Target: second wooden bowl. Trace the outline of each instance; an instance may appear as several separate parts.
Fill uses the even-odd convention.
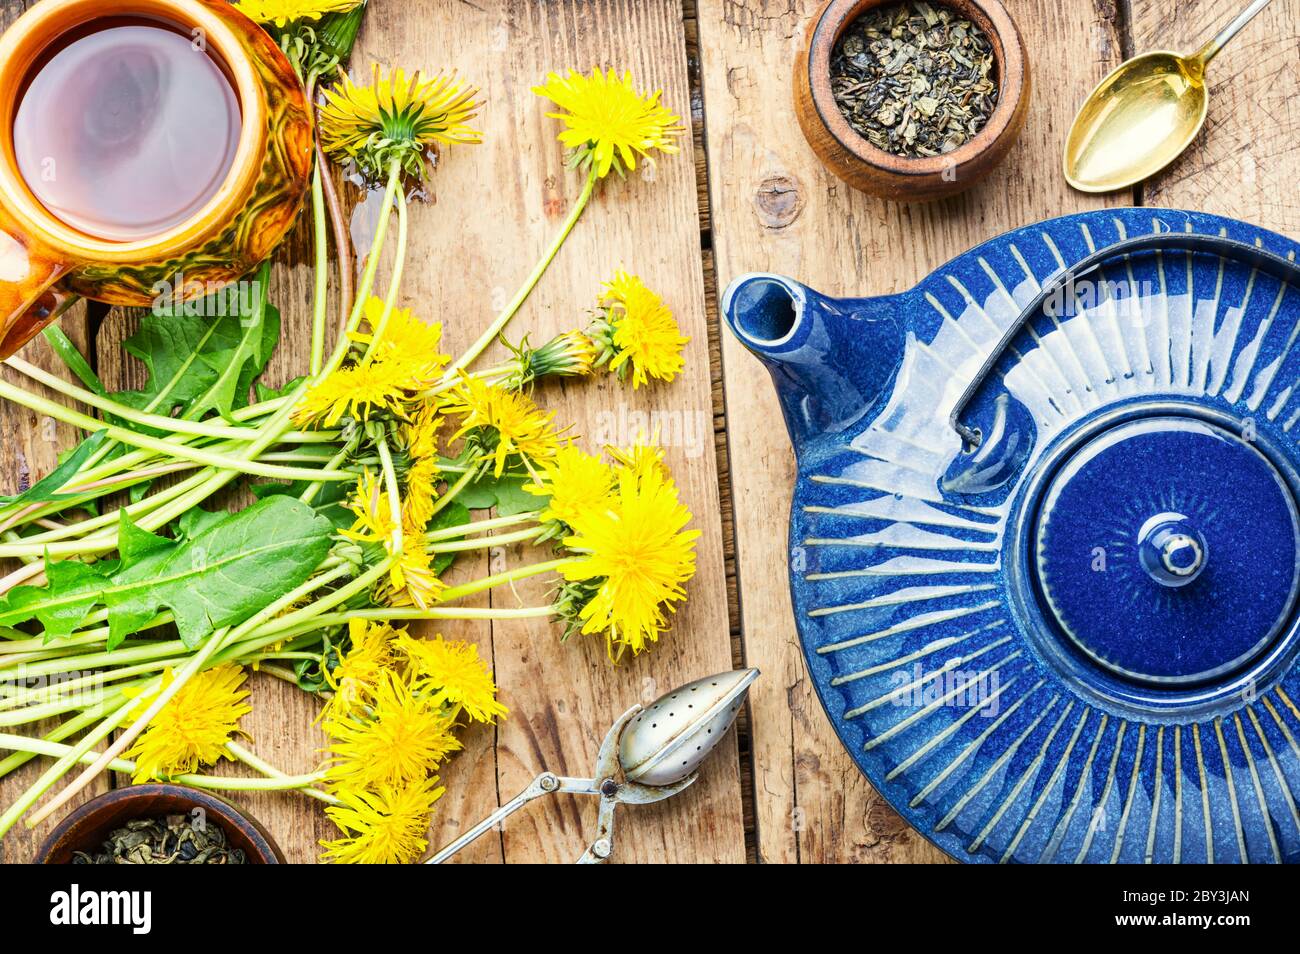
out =
[[[1009,14],[997,0],[934,0],[981,27],[992,42],[999,90],[998,102],[986,125],[970,141],[943,156],[916,158],[899,157],[877,147],[855,131],[841,112],[831,91],[830,66],[834,46],[848,25],[866,11],[895,0],[829,0],[809,26],[808,39],[795,62],[794,87],[796,115],[807,140],[825,166],[854,188],[888,199],[903,201],[938,199],[964,190],[989,173],[1006,155],[1023,127],[1029,103],[1030,76],[1022,40]]]
[[[44,841],[35,860],[42,864],[70,864],[75,851],[94,853],[111,832],[133,819],[180,814],[189,815],[197,809],[204,811],[209,824],[217,824],[224,830],[229,846],[243,850],[249,864],[284,864],[284,856],[267,831],[255,820],[231,803],[208,792],[172,784],[141,784],[113,790],[85,803],[65,817]]]

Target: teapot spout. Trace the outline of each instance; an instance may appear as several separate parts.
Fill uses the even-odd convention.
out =
[[[791,279],[771,274],[747,274],[734,280],[723,295],[721,309],[724,320],[739,340],[766,365],[772,377],[795,449],[800,452],[808,440],[821,434],[843,430],[866,416],[884,395],[901,364],[905,342],[895,297],[833,300]]]

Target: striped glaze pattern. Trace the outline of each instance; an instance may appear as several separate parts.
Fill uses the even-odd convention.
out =
[[[989,427],[1007,399],[1031,422],[1032,441],[1016,445],[1012,478],[965,493],[950,479],[963,449],[946,416],[1007,327],[1052,275],[1099,248],[1146,231],[1182,231],[1224,235],[1294,260],[1300,245],[1243,223],[1195,213],[1134,208],[1070,216],[1007,233],[946,264],[909,292],[894,298],[827,301],[827,319],[860,334],[853,317],[887,310],[901,339],[901,358],[891,380],[861,415],[816,430],[791,418],[800,400],[782,396],[801,465],[791,522],[791,576],[795,610],[811,674],[839,736],[872,782],[910,822],[954,857],[973,862],[1285,862],[1300,859],[1300,679],[1289,656],[1264,677],[1207,704],[1151,712],[1090,691],[1040,652],[1041,635],[1011,597],[1013,545],[1033,468],[1081,424],[1120,409],[1167,401],[1202,408],[1260,434],[1297,469],[1300,437],[1300,290],[1228,258],[1165,252],[1117,260],[1105,268],[1102,293],[1075,301],[1070,315],[1044,311],[1019,334],[970,412]],[[774,371],[779,391],[792,389],[791,376]]]

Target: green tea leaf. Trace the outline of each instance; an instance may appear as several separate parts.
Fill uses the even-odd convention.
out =
[[[299,501],[280,496],[259,501],[239,513],[220,515],[220,519],[191,518],[196,534],[174,542],[135,527],[124,511],[120,527],[122,561],[116,570],[66,560],[47,565],[48,587],[16,586],[0,603],[0,626],[37,618],[50,637],[66,636],[82,622],[95,605],[107,606],[110,630],[108,648],[116,646],[165,607],[172,611],[181,638],[191,649],[219,627],[238,624],[308,579],[331,547],[331,524]]]
[[[64,494],[57,493],[80,469],[83,463],[96,452],[106,439],[106,431],[98,431],[82,441],[73,452],[65,457],[57,467],[22,493],[14,496],[0,497],[0,505],[24,504],[68,499],[78,495],[74,493]]]

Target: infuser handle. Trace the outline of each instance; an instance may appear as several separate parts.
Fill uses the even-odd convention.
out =
[[[960,436],[967,451],[973,451],[981,445],[982,437],[979,430],[961,421],[964,413],[1006,350],[1028,322],[1040,312],[1047,301],[1070,284],[1091,275],[1112,259],[1147,251],[1184,251],[1190,253],[1202,252],[1241,260],[1285,283],[1293,283],[1300,278],[1300,265],[1256,246],[1219,236],[1200,235],[1191,233],[1161,232],[1125,239],[1095,251],[1079,261],[1060,270],[1045,282],[1039,292],[1007,329],[956,402],[949,417],[949,426]]]
[[[506,818],[533,800],[548,795],[560,793],[594,795],[600,795],[596,780],[561,776],[548,772],[543,772],[523,791],[455,840],[441,849],[423,863],[428,864],[441,864],[486,832],[496,827]]]

